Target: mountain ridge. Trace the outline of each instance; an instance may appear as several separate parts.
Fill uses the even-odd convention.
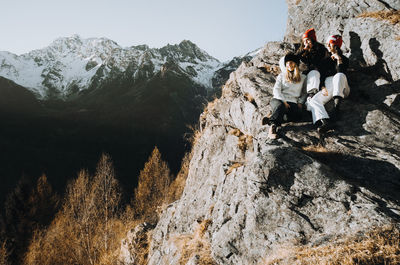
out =
[[[201,85],[207,90],[213,90],[212,80],[216,71],[224,65],[217,59],[211,56],[192,42],[188,40],[184,40],[178,44],[169,44],[160,48],[151,48],[147,45],[140,45],[124,48],[108,38],[92,38],[84,39],[77,35],[69,37],[58,38],[46,48],[34,50],[19,56],[8,52],[0,52],[0,75],[30,89],[41,99],[50,98],[62,98],[66,99],[71,95],[77,94],[81,91],[93,87],[93,83],[103,82],[115,73],[123,73],[130,69],[133,81],[143,73],[147,77],[153,76],[162,69],[165,64],[176,64],[180,72],[188,76],[195,82]]]

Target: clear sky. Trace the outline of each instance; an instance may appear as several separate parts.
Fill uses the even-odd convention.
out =
[[[187,38],[211,55],[222,61],[228,60],[235,56],[242,55],[263,46],[267,41],[282,40],[286,28],[287,10],[286,1],[281,0],[134,0],[14,0],[2,2],[0,13],[0,50],[20,54],[45,47],[59,37],[68,37],[76,33],[84,38],[97,37],[105,37],[115,41],[120,45],[125,47],[142,44],[146,44],[157,49],[169,43],[176,44]]]

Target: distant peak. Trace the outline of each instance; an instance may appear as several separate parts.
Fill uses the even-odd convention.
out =
[[[140,45],[133,46],[129,47],[131,48],[144,51],[147,50],[149,50],[150,49],[148,45],[144,44]]]
[[[70,37],[69,38],[71,39],[82,40],[82,37],[78,34],[74,34]]]
[[[57,47],[57,49],[60,49],[60,47],[64,47],[65,45],[69,48],[77,48],[83,46],[110,46],[115,48],[120,47],[115,41],[109,39],[104,37],[98,38],[84,38],[77,34],[75,34],[68,37],[61,37],[56,39],[50,46],[51,47]]]
[[[67,37],[60,37],[55,40],[50,46],[57,46],[64,43],[68,42],[69,43],[80,43],[80,45],[83,41],[81,37],[79,35],[75,34],[74,35]]]
[[[184,40],[178,45],[185,45],[196,46],[197,48],[197,45],[189,40]]]

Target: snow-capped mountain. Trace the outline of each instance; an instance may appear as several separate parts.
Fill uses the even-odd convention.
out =
[[[174,71],[188,76],[191,80],[207,89],[211,89],[214,73],[224,65],[191,42],[186,40],[176,45],[168,45],[160,49],[150,48],[146,45],[142,45],[123,48],[113,41],[105,38],[94,38],[84,39],[77,35],[71,37],[57,39],[49,46],[43,49],[35,50],[19,56],[8,52],[0,52],[0,75],[14,82],[31,90],[40,98],[56,97],[63,98],[89,88],[94,88],[113,75],[123,73],[128,74],[134,80],[142,78],[149,78],[173,66]]]

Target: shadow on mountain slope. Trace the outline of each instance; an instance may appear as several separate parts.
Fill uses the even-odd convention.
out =
[[[178,171],[182,157],[189,147],[183,136],[191,130],[187,127],[196,123],[203,106],[204,98],[201,93],[204,89],[194,84],[189,78],[176,75],[172,72],[167,72],[164,76],[158,75],[149,81],[133,85],[126,80],[116,80],[97,90],[88,91],[78,100],[70,101],[52,100],[40,102],[27,90],[6,79],[0,81],[1,105],[0,122],[2,126],[0,133],[0,146],[2,151],[0,155],[1,177],[3,181],[0,192],[5,195],[23,175],[35,178],[44,173],[59,192],[63,192],[66,183],[69,179],[74,178],[79,170],[87,168],[92,172],[102,152],[110,153],[114,161],[117,176],[123,186],[130,194],[136,184],[138,175],[154,146],[158,146],[173,173]]]

